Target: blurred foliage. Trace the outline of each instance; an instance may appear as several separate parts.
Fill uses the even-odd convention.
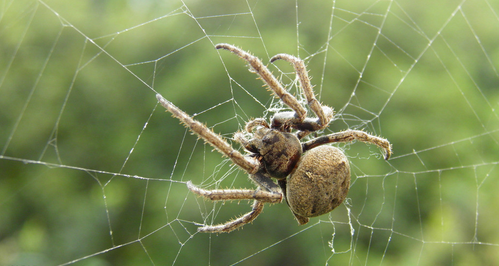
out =
[[[0,181],[0,265],[50,265],[77,261],[75,265],[224,265],[238,263],[245,265],[372,265],[499,265],[498,194],[498,165],[499,41],[498,4],[493,1],[269,1],[100,1],[22,0],[5,2],[0,9]],[[268,206],[254,223],[228,235],[196,234],[197,223],[218,223],[250,210],[247,202],[214,205],[189,193],[183,182],[189,180],[207,187],[253,187],[243,172],[238,170],[157,106],[154,90],[228,139],[251,118],[272,115],[267,109],[276,102],[240,59],[224,51],[216,51],[212,45],[221,42],[233,43],[267,61],[272,55],[284,52],[305,58],[316,91],[322,102],[335,108],[338,118],[325,133],[356,127],[385,137],[394,144],[395,158],[384,163],[377,148],[360,143],[339,145],[351,157],[352,185],[348,200],[334,212],[311,220],[310,224],[299,228],[285,204]],[[268,67],[289,87],[294,79],[291,68],[282,61]]]

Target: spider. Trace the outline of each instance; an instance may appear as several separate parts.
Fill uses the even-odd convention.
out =
[[[372,135],[360,130],[347,130],[318,137],[304,142],[299,141],[312,132],[325,129],[333,119],[333,108],[321,105],[316,98],[303,61],[296,57],[286,54],[278,54],[270,59],[271,63],[277,60],[285,60],[293,66],[310,109],[316,117],[307,117],[307,111],[294,96],[288,93],[262,62],[256,57],[232,45],[223,43],[215,45],[216,49],[225,49],[245,60],[251,67],[251,71],[257,74],[277,97],[293,111],[277,112],[272,118],[270,124],[262,118],[257,118],[248,122],[245,127],[245,132],[235,132],[233,140],[241,144],[248,153],[244,155],[236,150],[222,137],[191,117],[159,94],[155,95],[162,106],[192,131],[249,174],[249,178],[257,185],[257,189],[228,189],[206,190],[196,186],[188,181],[187,186],[190,191],[213,201],[240,200],[253,200],[252,210],[236,219],[217,225],[204,225],[198,228],[199,232],[215,233],[230,232],[256,219],[263,209],[265,203],[279,203],[285,199],[292,213],[300,225],[306,224],[310,217],[316,217],[330,212],[342,203],[348,192],[350,184],[350,169],[348,159],[340,149],[325,144],[336,142],[348,142],[356,140],[376,145],[385,150],[385,157],[387,161],[392,153],[390,143],[385,139]]]

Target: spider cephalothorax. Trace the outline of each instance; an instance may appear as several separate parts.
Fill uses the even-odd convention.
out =
[[[271,62],[281,59],[291,63],[294,67],[309,107],[316,116],[315,118],[307,117],[307,111],[294,96],[288,93],[259,59],[236,47],[228,44],[217,44],[216,48],[230,51],[248,62],[251,67],[274,93],[293,111],[279,112],[274,115],[270,124],[260,117],[246,123],[245,132],[237,132],[233,138],[242,145],[249,154],[244,155],[234,149],[220,136],[207,128],[157,93],[157,98],[162,105],[195,133],[232,160],[237,165],[248,173],[250,178],[259,187],[255,190],[241,189],[207,190],[194,186],[190,181],[186,184],[192,192],[213,200],[235,200],[250,199],[254,200],[252,211],[224,224],[216,225],[208,225],[198,228],[198,231],[216,233],[232,231],[253,220],[262,212],[264,203],[278,203],[285,199],[299,224],[306,224],[310,217],[315,217],[329,212],[342,203],[348,192],[350,184],[350,170],[348,160],[342,151],[335,147],[322,145],[335,142],[346,142],[357,140],[377,145],[385,150],[385,160],[391,156],[391,145],[387,140],[359,130],[348,130],[323,136],[304,142],[299,141],[312,132],[326,128],[333,119],[333,108],[321,105],[316,99],[303,61],[291,55],[279,54],[271,58]],[[272,178],[278,180],[276,184]]]
[[[295,167],[299,160],[302,154],[302,147],[300,142],[296,135],[288,132],[272,129],[265,123],[261,123],[254,132],[253,138],[246,140],[243,135],[239,133],[235,135],[235,139],[243,145],[245,149],[253,153],[260,158],[266,171],[274,178],[279,179],[285,178]],[[252,132],[252,127],[250,123],[246,128],[247,132]]]

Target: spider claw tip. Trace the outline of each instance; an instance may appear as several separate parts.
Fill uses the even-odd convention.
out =
[[[227,49],[232,46],[232,45],[225,43],[218,43],[220,44],[216,44],[215,47],[217,49]]]

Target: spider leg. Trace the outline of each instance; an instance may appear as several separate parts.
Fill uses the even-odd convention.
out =
[[[256,160],[252,158],[246,157],[236,150],[223,138],[209,129],[204,125],[191,117],[159,94],[157,94],[156,97],[162,106],[170,112],[171,112],[174,117],[178,119],[193,132],[210,144],[219,151],[231,159],[236,164],[248,173],[253,174],[257,172],[261,164]]]
[[[313,139],[302,144],[302,147],[304,152],[318,146],[329,143],[338,142],[349,142],[354,140],[358,140],[363,142],[368,143],[374,144],[381,148],[385,149],[385,160],[389,159],[392,153],[392,149],[391,145],[388,140],[383,138],[371,135],[363,131],[359,130],[347,130],[345,131],[339,132],[328,135],[323,136]]]
[[[283,196],[280,192],[272,192],[259,189],[258,190],[242,189],[226,189],[206,190],[193,185],[191,181],[188,181],[187,184],[188,189],[194,193],[209,199],[213,201],[224,200],[249,200],[253,199],[261,202],[276,203],[281,203]]]
[[[322,106],[315,96],[306,67],[303,60],[288,54],[282,54],[284,53],[273,56],[270,60],[271,63],[277,60],[284,60],[292,64],[295,69],[297,75],[299,79],[300,85],[307,100],[307,102],[312,111],[315,113],[318,119],[319,128],[316,130],[322,129],[328,126],[333,117],[333,112],[332,108],[326,106]]]
[[[253,132],[253,129],[259,126],[263,127],[270,128],[270,127],[266,121],[262,118],[256,118],[246,124],[245,128],[246,132],[250,132],[249,133]]]
[[[230,189],[206,190],[193,185],[189,180],[187,183],[188,189],[194,193],[214,201],[221,200],[239,200],[254,199],[252,210],[238,218],[222,224],[211,226],[206,225],[198,228],[198,232],[213,233],[217,233],[230,232],[256,219],[258,215],[262,212],[265,202],[270,203],[281,203],[283,196],[283,194],[279,192],[273,192],[260,189],[255,190],[243,189]],[[275,183],[272,184],[277,187]]]
[[[255,199],[251,211],[245,214],[240,217],[223,224],[214,225],[210,226],[208,225],[198,228],[198,232],[209,233],[227,233],[232,231],[246,224],[251,222],[256,219],[258,215],[262,212],[264,205],[265,204]]]
[[[256,57],[244,51],[239,48],[229,44],[222,43],[215,46],[216,49],[224,49],[229,51],[235,54],[249,63],[253,69],[267,85],[285,104],[295,111],[293,122],[297,123],[303,121],[305,118],[307,113],[306,109],[302,107],[294,96],[286,91],[279,82],[272,74],[264,64]]]

